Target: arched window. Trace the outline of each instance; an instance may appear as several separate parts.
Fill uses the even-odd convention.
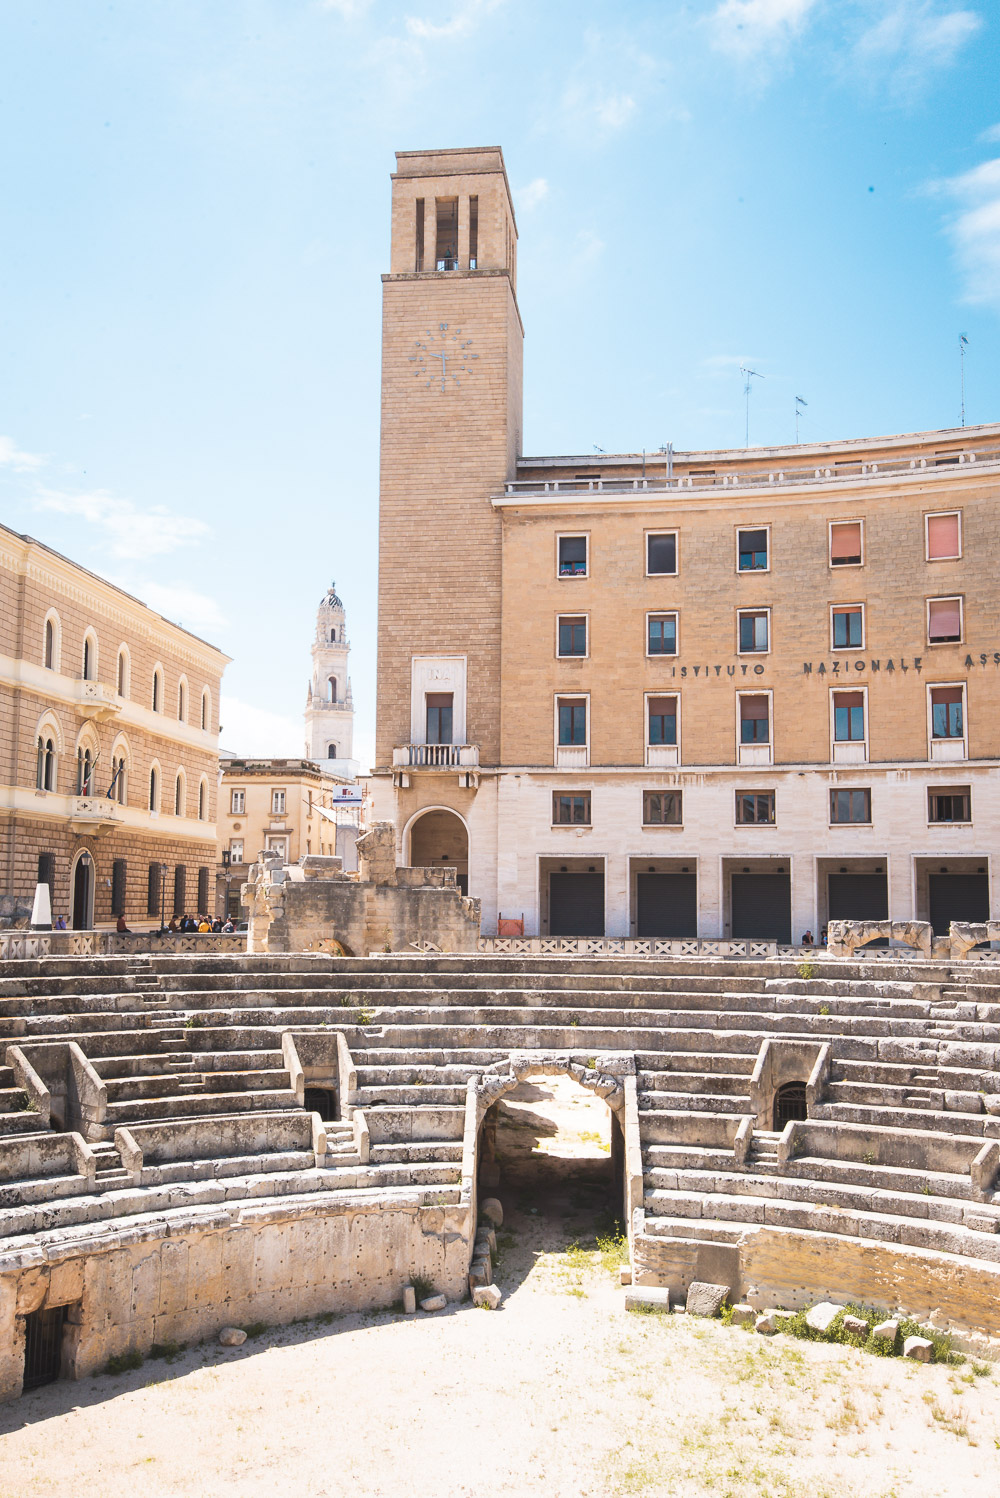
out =
[[[118,652],[117,677],[117,691],[119,696],[124,697],[128,696],[129,680],[129,663],[128,654],[124,646]]]
[[[208,800],[206,783],[203,779],[199,785],[198,800],[198,816],[199,820],[205,820],[207,816],[207,806]]]
[[[337,744],[328,744],[327,758],[331,760],[336,760],[338,756],[337,751]]]
[[[187,699],[187,690],[185,678],[181,678],[178,685],[178,720],[186,723]]]
[[[159,805],[159,779],[157,767],[153,767],[150,771],[149,784],[149,810],[154,813],[158,811]]]
[[[45,620],[43,646],[43,658],[45,667],[55,671],[59,671],[60,663],[61,629],[58,615],[54,610],[50,610]]]
[[[77,750],[78,758],[77,793],[81,796],[89,796],[93,794],[93,777],[94,759],[89,746],[81,745]]]
[[[331,642],[336,642],[337,636],[337,631],[336,626],[332,626],[330,632],[330,638]]]
[[[202,692],[201,709],[201,727],[203,731],[209,731],[211,716],[211,708],[210,695],[207,689]]]
[[[96,637],[92,631],[88,630],[83,639],[82,676],[83,680],[95,680],[97,676],[97,642]]]
[[[158,667],[154,670],[152,684],[152,694],[151,705],[154,712],[162,712],[163,689],[162,674]]]
[[[176,816],[180,816],[184,814],[186,809],[185,804],[186,800],[184,779],[183,772],[179,772],[176,778],[175,785],[175,801],[174,812]]]
[[[118,803],[123,805],[127,804],[127,770],[125,758],[123,752],[112,758],[112,796]]]
[[[51,735],[43,734],[37,738],[37,753],[36,786],[39,790],[51,791],[55,789],[55,747]]]
[[[327,699],[332,703],[337,703],[337,682],[335,677],[328,678],[327,689]]]

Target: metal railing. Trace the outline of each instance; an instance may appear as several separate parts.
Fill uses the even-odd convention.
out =
[[[476,767],[479,759],[478,746],[450,744],[432,744],[414,745],[398,746],[393,753],[393,763],[395,767],[431,768]]]

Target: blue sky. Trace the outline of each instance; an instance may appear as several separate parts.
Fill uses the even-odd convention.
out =
[[[807,399],[801,437],[816,440],[958,425],[958,335],[967,334],[967,421],[1000,418],[1000,55],[996,4],[947,0],[370,0],[7,0],[0,8],[2,209],[0,213],[0,519],[57,547],[227,650],[222,742],[241,753],[298,754],[314,608],[332,577],[348,607],[360,758],[367,763],[373,739],[376,605],[380,276],[388,261],[389,179],[395,149],[501,144],[518,207],[520,303],[525,324],[525,450],[531,454],[743,445],[742,362],[760,371],[751,402],[751,444],[793,440],[795,395]]]

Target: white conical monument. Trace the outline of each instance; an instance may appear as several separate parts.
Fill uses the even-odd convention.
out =
[[[360,765],[353,758],[353,733],[354,713],[349,668],[349,652],[344,605],[332,584],[318,605],[315,634],[311,649],[312,669],[305,710],[305,754],[320,764],[321,768],[336,776],[352,779],[356,777]]]

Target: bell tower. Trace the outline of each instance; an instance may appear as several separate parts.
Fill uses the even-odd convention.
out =
[[[474,764],[495,765],[499,761],[501,523],[489,500],[514,475],[521,444],[523,332],[516,300],[516,225],[502,154],[499,147],[398,153],[392,188],[391,268],[383,278],[378,679],[376,773],[399,763]],[[434,743],[434,756],[408,751]],[[450,759],[443,751],[449,740],[456,751]]]
[[[305,708],[306,756],[320,762],[321,768],[339,776],[355,777],[358,767],[352,757],[354,708],[349,670],[349,646],[344,605],[332,584],[318,605],[314,638],[311,649],[312,669]]]

